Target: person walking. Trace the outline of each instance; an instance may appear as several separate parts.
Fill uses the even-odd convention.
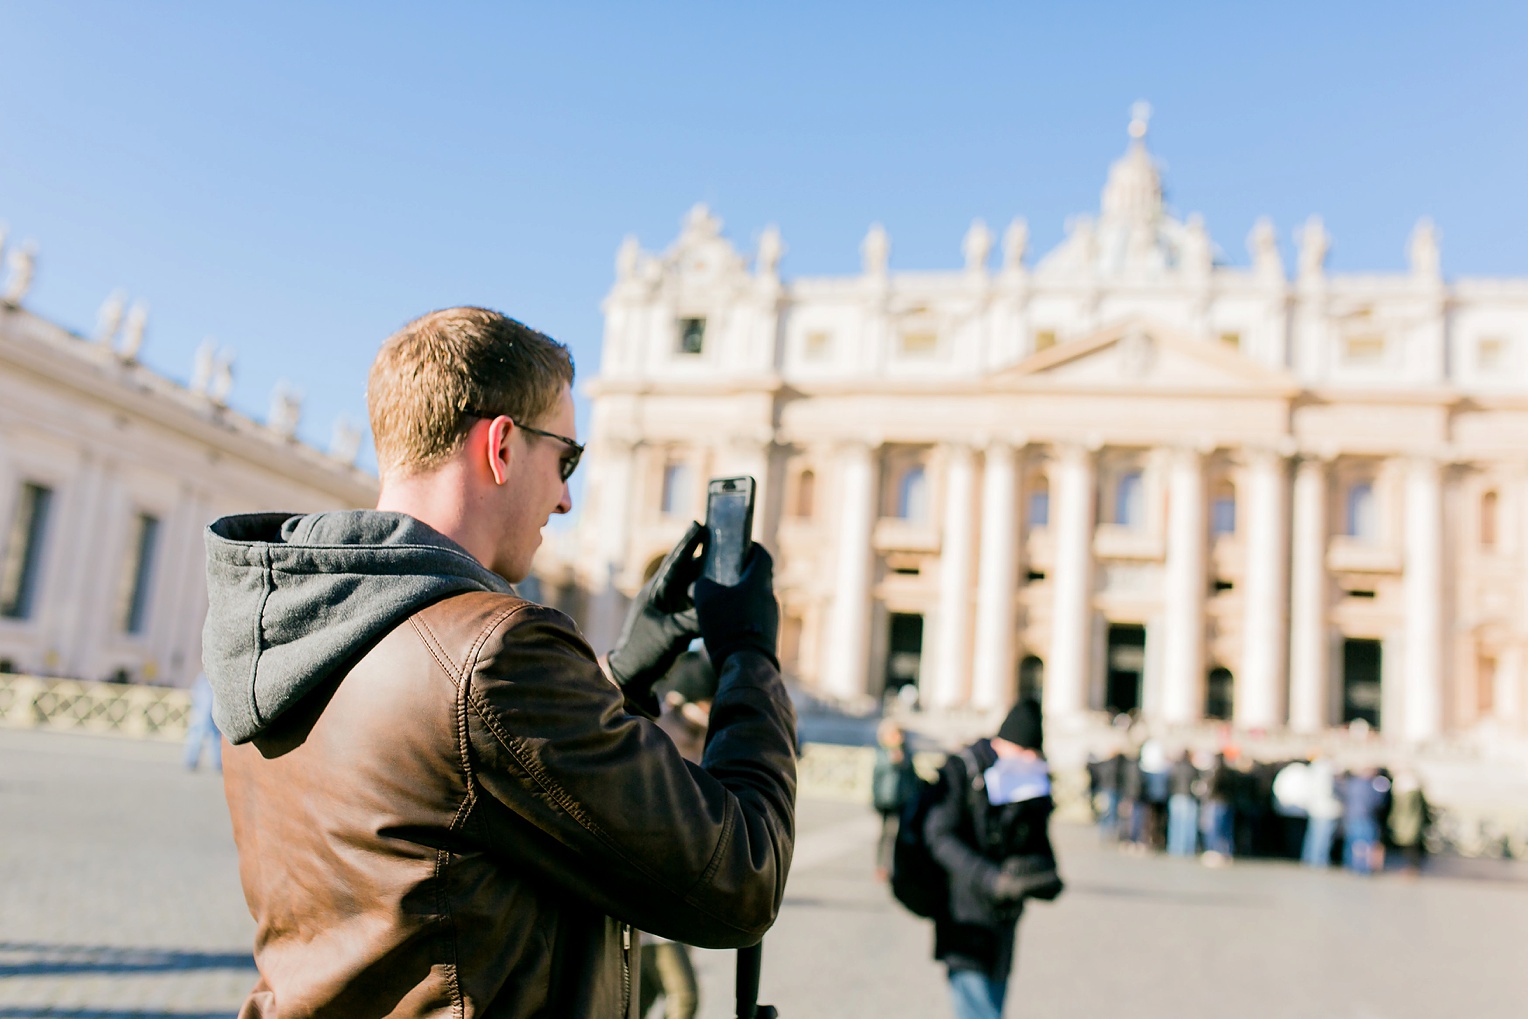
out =
[[[1096,815],[1100,841],[1106,844],[1118,841],[1120,817],[1120,797],[1125,758],[1122,750],[1116,750],[1113,754],[1090,764],[1090,774],[1093,790],[1093,803]]]
[[[1199,806],[1194,789],[1199,780],[1199,771],[1194,765],[1188,750],[1184,750],[1177,761],[1172,765],[1169,776],[1168,821],[1168,851],[1170,855],[1191,858],[1196,855],[1199,813]]]
[[[917,792],[918,780],[904,730],[893,719],[885,718],[877,726],[877,742],[872,773],[872,805],[881,816],[881,829],[876,851],[875,864],[877,880],[885,881],[890,877],[893,853],[903,809]]]
[[[204,673],[199,673],[191,688],[187,735],[184,746],[183,763],[189,771],[197,771],[205,749],[212,769],[222,771],[222,737],[214,717],[215,698],[212,687]]]
[[[1234,854],[1234,825],[1233,804],[1237,796],[1239,775],[1229,766],[1225,753],[1217,753],[1209,771],[1203,780],[1205,795],[1200,811],[1200,822],[1205,848],[1202,861],[1208,866],[1222,866],[1230,862]]]
[[[1138,753],[1131,753],[1124,756],[1121,764],[1120,785],[1120,800],[1123,813],[1124,849],[1132,853],[1144,853],[1146,846],[1146,837],[1148,809],[1144,796],[1144,777]]]
[[[1339,786],[1342,809],[1342,827],[1344,838],[1344,855],[1346,867],[1355,873],[1365,875],[1372,873],[1381,850],[1379,817],[1389,783],[1378,775],[1375,769],[1367,768],[1344,776]]]
[[[1309,818],[1302,849],[1302,863],[1312,868],[1326,868],[1330,866],[1333,845],[1339,821],[1342,815],[1342,804],[1335,794],[1335,776],[1330,760],[1318,755],[1306,765],[1304,791],[1306,810]]]
[[[1012,970],[1017,926],[1027,899],[1053,900],[1063,891],[1047,826],[1053,807],[1048,766],[1042,754],[1043,732],[1039,702],[1023,700],[1011,710],[994,738],[976,741],[964,754],[950,756],[942,772],[943,797],[929,809],[924,834],[931,854],[948,874],[948,901],[942,915],[935,917],[935,958],[945,964],[956,1019],[1000,1019]],[[975,761],[978,774],[969,774],[965,758]]]

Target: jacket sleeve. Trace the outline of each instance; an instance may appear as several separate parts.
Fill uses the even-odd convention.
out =
[[[991,903],[992,889],[999,872],[998,866],[981,855],[960,836],[969,793],[969,781],[963,764],[953,754],[941,777],[943,789],[941,798],[929,808],[925,821],[924,835],[931,854],[947,873],[952,886],[960,884],[974,892],[981,901]]]
[[[467,766],[481,795],[464,830],[486,850],[589,905],[645,931],[701,947],[727,948],[756,943],[778,915],[793,849],[795,788],[794,713],[775,664],[758,653],[741,652],[728,657],[711,710],[709,736],[701,766],[686,763],[654,721],[627,713],[620,693],[601,673],[590,650],[564,615],[538,605],[511,613],[483,642],[466,689],[463,708]]]

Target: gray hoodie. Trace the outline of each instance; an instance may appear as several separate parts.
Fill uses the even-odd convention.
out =
[[[216,721],[231,743],[250,741],[314,688],[417,610],[450,595],[472,591],[515,592],[505,580],[482,566],[462,547],[425,524],[405,514],[365,509],[301,515],[266,513],[225,517],[211,524],[205,534],[209,606],[203,634],[203,667],[214,691]]]

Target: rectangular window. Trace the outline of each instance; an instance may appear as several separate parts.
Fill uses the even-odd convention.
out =
[[[1037,491],[1032,493],[1029,498],[1029,523],[1031,528],[1040,528],[1048,526],[1049,510],[1049,491]]]
[[[833,335],[829,332],[821,331],[814,331],[806,335],[804,346],[804,355],[807,360],[818,361],[828,360],[831,356]]]
[[[1386,345],[1384,336],[1372,334],[1363,334],[1346,337],[1343,349],[1344,363],[1356,366],[1370,366],[1382,363],[1385,357]]]
[[[921,357],[930,356],[936,353],[938,348],[938,337],[936,333],[923,331],[905,333],[901,335],[900,346],[900,353],[907,356]]]
[[[1234,350],[1239,350],[1241,346],[1241,333],[1233,331],[1219,333],[1219,340],[1222,345]]]
[[[690,504],[690,472],[688,466],[682,463],[668,463],[664,469],[660,506],[660,510],[665,516],[688,513]]]
[[[1508,347],[1507,341],[1501,337],[1482,337],[1477,344],[1477,369],[1483,372],[1500,370],[1506,367]]]
[[[1039,330],[1034,335],[1034,352],[1038,353],[1056,346],[1057,342],[1057,333],[1053,330]]]
[[[129,634],[141,634],[145,632],[151,594],[160,524],[159,519],[147,514],[138,514],[135,519],[124,577],[126,586],[123,604],[122,629]]]
[[[1218,497],[1213,500],[1211,507],[1211,528],[1212,534],[1220,535],[1227,534],[1234,534],[1236,529],[1236,506],[1234,497]]]
[[[683,354],[700,355],[703,350],[706,328],[706,318],[684,318],[679,320],[679,336],[678,351]]]
[[[22,487],[4,551],[4,559],[0,566],[0,616],[16,619],[29,619],[34,608],[40,576],[42,554],[53,493],[50,488],[27,482]]]

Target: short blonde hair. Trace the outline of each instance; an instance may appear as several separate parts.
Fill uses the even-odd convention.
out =
[[[535,425],[554,409],[564,386],[571,386],[574,375],[573,357],[566,346],[498,312],[478,307],[456,307],[433,312],[410,322],[384,342],[371,369],[367,389],[368,410],[381,474],[417,474],[437,466],[459,451],[472,422],[469,410],[506,415],[519,424]]]

